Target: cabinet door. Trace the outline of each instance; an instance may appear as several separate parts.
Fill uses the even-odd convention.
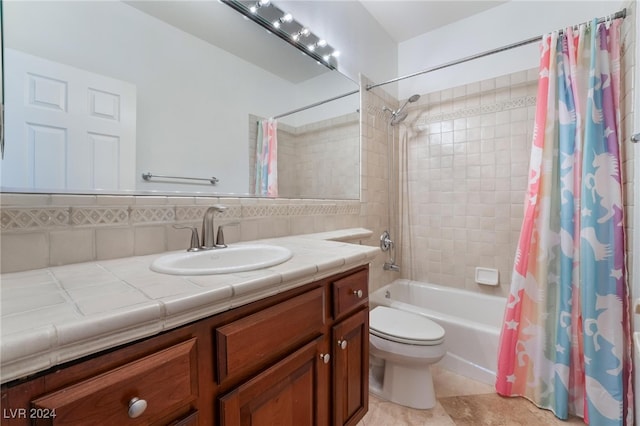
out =
[[[38,425],[69,426],[102,425],[147,425],[178,411],[196,399],[198,392],[197,371],[196,338],[184,342],[100,375],[40,397],[32,401],[33,424]]]
[[[333,336],[334,370],[333,374],[334,398],[333,404],[334,410],[334,425],[355,425],[364,415],[368,409],[368,386],[369,344],[368,307],[359,311],[339,323],[333,327]]]
[[[221,426],[295,426],[318,425],[317,412],[322,408],[317,405],[321,399],[318,394],[329,387],[327,383],[321,383],[326,375],[318,373],[330,368],[330,363],[325,364],[321,355],[323,339],[319,338],[311,342],[273,366],[220,398],[220,414]]]

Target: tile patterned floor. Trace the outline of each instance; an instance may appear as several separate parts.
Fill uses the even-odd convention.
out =
[[[515,426],[584,424],[582,419],[575,417],[565,421],[559,420],[550,412],[538,408],[530,402],[522,398],[504,398],[497,395],[492,386],[477,382],[435,366],[432,369],[438,404],[431,410],[415,410],[385,401],[370,394],[369,411],[357,426],[420,426],[424,425],[435,426]]]

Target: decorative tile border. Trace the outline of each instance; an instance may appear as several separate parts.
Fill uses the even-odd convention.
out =
[[[201,220],[208,207],[206,206],[176,206],[176,221],[194,222],[195,221]]]
[[[216,218],[227,219],[238,219],[242,217],[242,207],[239,205],[232,205],[234,206],[227,205],[227,208],[224,212],[220,212],[216,214]],[[202,218],[202,216],[199,217]]]
[[[28,229],[32,229],[65,226],[69,225],[69,208],[34,207],[32,208],[14,208],[2,209],[0,217],[1,230]]]
[[[176,216],[175,207],[145,206],[140,207],[133,207],[131,210],[131,220],[133,224],[142,223],[152,223],[173,222]]]
[[[337,215],[359,215],[360,213],[360,208],[361,206],[359,202],[358,203],[352,204],[341,204],[337,205],[336,212]]]
[[[305,210],[304,215],[335,215],[337,212],[337,206],[334,204],[321,204],[319,205],[309,205]]]
[[[531,106],[535,106],[536,102],[536,96],[524,96],[522,97],[514,98],[493,104],[462,108],[455,111],[437,114],[423,116],[416,120],[415,125],[418,126],[431,123],[470,117],[488,113],[492,113],[519,108]]]
[[[79,226],[86,225],[121,225],[129,223],[129,209],[126,207],[106,207],[102,208],[88,207],[71,207],[71,224]]]
[[[208,207],[207,205],[137,205],[132,201],[130,206],[124,205],[102,206],[69,206],[61,207],[39,206],[22,207],[18,205],[1,208],[1,230],[12,232],[65,227],[85,227],[132,226],[136,225],[181,222],[196,222],[201,221]],[[339,201],[331,202],[316,200],[275,200],[271,203],[262,200],[258,203],[253,199],[248,199],[236,204],[227,205],[227,211],[216,213],[216,218],[231,220],[277,217],[331,215],[360,215],[360,201]],[[25,196],[24,205],[28,205],[30,199]],[[224,198],[219,201],[224,205]]]
[[[176,216],[175,220],[181,222],[194,222],[202,219],[209,206],[180,206],[176,206]],[[240,219],[242,210],[241,206],[227,206],[227,210],[223,212],[217,212],[215,216],[216,218],[227,219]]]
[[[278,205],[258,205],[242,206],[242,218],[269,217],[288,216],[288,205]]]

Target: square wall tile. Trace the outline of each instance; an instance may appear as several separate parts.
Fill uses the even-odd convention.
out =
[[[55,266],[89,261],[95,259],[95,231],[92,229],[75,230],[55,231],[50,233],[50,265]]]
[[[22,271],[47,267],[49,264],[49,241],[47,233],[43,232],[12,234],[3,233],[0,238],[0,261],[1,273],[5,273]]]
[[[138,226],[134,228],[134,255],[142,255],[158,253],[166,251],[166,230],[164,226]]]
[[[96,229],[96,255],[98,260],[111,259],[132,256],[134,252],[134,233],[132,228],[107,228],[105,229]]]

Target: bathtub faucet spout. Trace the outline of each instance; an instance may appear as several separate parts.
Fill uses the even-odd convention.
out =
[[[400,270],[400,269],[399,265],[395,264],[396,263],[385,262],[383,266],[384,271],[385,270],[388,270],[396,272],[399,272]]]

